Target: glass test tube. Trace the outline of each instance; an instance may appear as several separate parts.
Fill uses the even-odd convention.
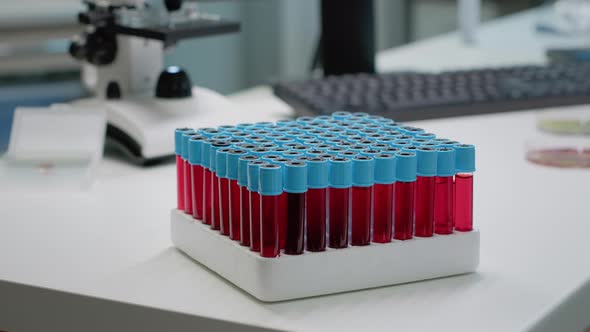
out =
[[[456,153],[456,170],[454,190],[454,226],[456,231],[467,232],[473,230],[473,172],[475,172],[475,146],[467,144],[459,144],[454,146]]]
[[[177,209],[184,211],[185,209],[185,178],[185,159],[183,153],[183,144],[184,140],[183,135],[186,133],[190,133],[195,131],[189,128],[177,128],[175,131],[175,146],[176,162],[177,184]],[[186,145],[186,141],[184,144]]]
[[[328,220],[329,226],[328,243],[331,248],[346,248],[348,245],[348,225],[350,217],[350,205],[352,181],[352,163],[350,159],[341,157],[332,157],[329,161],[329,188],[328,192],[329,202],[329,207]]]
[[[420,147],[416,150],[417,158],[417,176],[415,194],[415,235],[419,237],[431,237],[434,233],[434,211],[435,189],[435,178],[437,170],[437,153],[434,148],[426,147]]]
[[[305,209],[306,203],[307,179],[307,166],[305,162],[300,160],[296,160],[287,162],[283,164],[284,172],[283,190],[286,194],[286,212],[285,235],[285,245],[284,250],[285,254],[294,255],[302,254],[304,249],[304,237],[305,219],[306,213]]]
[[[203,220],[203,168],[201,164],[202,146],[205,139],[203,136],[197,135],[199,136],[192,136],[189,141],[189,163],[191,166],[191,175],[192,209],[193,218],[199,220]]]
[[[416,154],[409,152],[401,152],[396,154],[396,173],[394,223],[394,239],[401,240],[407,240],[413,238],[414,204],[414,195],[416,176],[417,161]]]
[[[225,141],[214,140],[211,145],[210,152],[210,160],[209,165],[211,173],[210,174],[212,186],[211,209],[211,228],[214,230],[220,230],[221,225],[220,204],[220,194],[219,179],[217,175],[217,156],[216,154],[218,149],[229,147],[229,143]]]
[[[227,176],[227,162],[228,154],[233,150],[228,147],[217,150],[216,155],[216,163],[217,161],[216,171],[218,182],[219,194],[218,192],[219,202],[219,210],[215,212],[219,214],[219,219],[220,233],[223,235],[229,236],[230,230],[230,196],[229,179]]]
[[[351,223],[351,245],[358,246],[368,245],[370,242],[370,233],[372,217],[373,198],[374,170],[375,167],[374,160],[371,156],[359,155],[352,158],[352,190],[351,213],[352,220]]]
[[[453,176],[455,172],[455,150],[451,147],[442,147],[437,149],[437,176],[435,182],[435,197],[434,226],[434,233],[443,235],[452,234],[453,230]]]
[[[260,166],[268,164],[260,160],[255,160],[248,163],[247,172],[248,170],[248,184],[250,208],[250,223],[249,221],[250,229],[250,250],[257,252],[260,252],[260,228],[261,212],[260,210],[261,198],[258,192],[259,186],[259,170]]]
[[[262,257],[274,257],[278,256],[280,251],[279,244],[279,197],[283,191],[282,184],[282,173],[281,166],[274,164],[265,164],[259,166],[259,174],[260,214],[260,251]]]
[[[391,241],[392,237],[393,222],[394,202],[395,176],[395,164],[396,160],[393,154],[382,153],[375,156],[375,177],[373,209],[374,213],[373,230],[373,242],[380,243],[386,243]]]
[[[306,216],[306,249],[311,252],[317,252],[324,251],[326,246],[327,201],[328,202],[327,196],[328,186],[329,185],[328,176],[329,169],[328,160],[318,157],[312,157],[307,160],[308,172],[308,188],[306,200],[307,201]]]
[[[240,188],[240,244],[244,246],[250,246],[250,193],[248,189],[248,162],[259,159],[255,156],[249,155],[244,155],[239,158],[238,167],[238,184]]]
[[[241,207],[240,203],[241,195],[241,189],[238,182],[239,170],[239,161],[240,157],[245,156],[247,152],[241,149],[233,149],[228,153],[227,162],[227,176],[229,180],[229,196],[230,216],[229,235],[232,240],[241,241]]]

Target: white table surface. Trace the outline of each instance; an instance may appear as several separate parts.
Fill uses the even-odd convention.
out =
[[[283,330],[312,331],[416,330],[499,331],[532,329],[555,330],[581,329],[590,325],[590,243],[587,239],[590,229],[590,211],[587,207],[590,190],[590,177],[587,170],[563,170],[532,165],[524,160],[524,142],[536,135],[533,112],[516,113],[413,122],[442,137],[449,137],[478,145],[475,189],[474,222],[481,232],[481,264],[477,273],[416,283],[271,304],[261,303],[171,247],[169,236],[169,210],[175,206],[175,168],[171,165],[148,168],[137,168],[109,158],[103,161],[97,183],[90,192],[66,193],[0,192],[0,286],[19,284],[79,295],[80,299],[90,297],[125,303],[142,308]],[[271,96],[268,89],[260,88],[232,96],[246,111],[255,112],[257,119],[277,119],[290,113],[287,106]],[[414,59],[420,67],[419,54],[429,47],[426,42],[405,47],[380,57],[381,69],[389,59]],[[0,309],[12,306],[19,302],[0,295]],[[18,327],[20,320],[3,317],[0,310],[0,331],[4,320]],[[21,313],[28,304],[22,303],[12,312]],[[29,317],[35,317],[39,312],[26,312]],[[80,315],[73,306],[71,316]]]

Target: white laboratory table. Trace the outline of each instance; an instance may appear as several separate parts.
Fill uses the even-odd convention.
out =
[[[173,165],[141,169],[110,159],[104,160],[96,184],[91,191],[71,193],[23,192],[0,192],[0,330],[12,331],[45,330],[134,330],[155,331],[271,329],[297,331],[361,331],[370,330],[429,331],[508,331],[523,330],[554,331],[583,330],[590,325],[590,215],[587,205],[590,192],[590,175],[589,171],[547,168],[527,163],[524,158],[524,141],[536,135],[533,111],[506,114],[423,121],[413,123],[441,135],[476,144],[478,149],[475,189],[474,222],[481,232],[481,264],[477,273],[408,284],[278,303],[264,303],[256,300],[173,248],[169,238],[169,211],[175,204],[175,169]],[[267,88],[259,88],[233,96],[245,112],[253,112],[257,118],[274,120],[291,113],[287,106],[271,96]],[[425,42],[388,52],[380,57],[381,68],[390,60],[411,59],[415,48],[416,67],[420,65],[419,54],[429,45]]]

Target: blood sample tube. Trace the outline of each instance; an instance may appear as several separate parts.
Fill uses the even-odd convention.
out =
[[[259,166],[259,183],[260,205],[260,243],[261,248],[260,252],[262,257],[274,257],[278,256],[280,251],[279,244],[279,207],[278,203],[279,197],[283,191],[282,182],[282,171],[280,165],[272,164],[265,164]]]
[[[239,160],[242,156],[246,156],[247,151],[240,149],[233,149],[228,153],[227,160],[227,176],[229,180],[230,205],[230,231],[229,235],[232,240],[241,241],[241,205],[240,201],[241,197],[241,189],[238,182],[239,170]]]
[[[250,196],[249,198],[250,206],[250,250],[257,252],[260,252],[260,202],[260,194],[258,193],[259,185],[259,169],[261,165],[266,165],[267,163],[260,160],[255,160],[248,163],[248,188]]]
[[[192,185],[191,166],[189,162],[189,139],[193,136],[198,134],[193,131],[189,131],[182,134],[182,140],[181,144],[182,148],[182,158],[184,161],[184,207],[184,212],[192,216]]]
[[[454,203],[453,216],[455,230],[463,232],[473,231],[473,174],[475,171],[475,146],[468,144],[459,144],[454,146],[456,154],[456,170],[454,190]]]
[[[373,230],[373,242],[380,243],[385,243],[390,242],[392,237],[394,204],[395,168],[396,160],[394,154],[383,153],[375,156],[375,175],[374,194],[373,209],[374,213]]]
[[[329,229],[328,240],[330,248],[346,248],[348,245],[348,225],[350,217],[350,205],[352,181],[352,160],[342,157],[332,157],[329,161],[329,212],[328,217]]]
[[[374,176],[375,160],[370,156],[358,155],[352,158],[352,189],[351,212],[352,219],[351,224],[351,245],[358,246],[368,245],[370,242],[370,233],[372,217]]]
[[[443,235],[452,234],[453,230],[453,176],[455,173],[455,150],[451,147],[442,147],[437,149],[437,174],[435,182],[435,199],[434,222],[434,233]]]
[[[210,152],[210,156],[209,167],[211,172],[212,194],[211,200],[212,208],[211,228],[215,230],[220,230],[221,218],[220,211],[219,188],[219,180],[216,169],[217,167],[217,156],[216,154],[218,149],[230,147],[228,142],[224,141],[215,140],[211,143]]]
[[[212,183],[212,173],[210,169],[210,155],[211,145],[214,140],[208,139],[203,142],[202,148],[201,159],[201,163],[203,167],[203,223],[209,225],[211,224],[213,218],[212,199],[213,184]]]
[[[437,169],[437,153],[435,149],[427,147],[420,147],[416,150],[417,158],[417,176],[415,194],[415,235],[419,237],[431,237],[434,232],[434,211],[435,189],[435,180]]]
[[[401,240],[407,240],[413,238],[414,204],[414,195],[416,178],[417,164],[416,153],[402,151],[396,155],[396,177],[395,192],[394,227],[394,239]]]
[[[255,156],[251,155],[244,155],[239,158],[238,167],[238,184],[240,188],[240,244],[244,246],[250,246],[250,193],[248,189],[248,162],[259,159]]]
[[[184,160],[182,154],[182,135],[187,132],[192,132],[194,129],[186,128],[177,128],[175,131],[175,147],[177,175],[177,209],[184,211],[185,207],[184,196],[184,178],[185,170],[184,172],[185,165]]]
[[[307,166],[305,162],[300,160],[294,160],[283,163],[283,190],[286,194],[286,212],[285,235],[285,246],[284,250],[285,254],[294,255],[302,254],[304,249],[304,233],[306,210],[305,212],[307,185]]]
[[[199,220],[203,220],[203,193],[204,189],[203,178],[203,168],[201,164],[202,147],[205,137],[200,135],[196,135],[191,137],[189,141],[189,163],[191,166],[191,179],[192,205],[193,209],[192,214],[195,219]]]
[[[227,159],[228,155],[232,150],[230,147],[224,148],[218,149],[216,153],[216,170],[219,192],[218,191],[219,206],[219,210],[215,213],[219,212],[220,232],[223,235],[229,236],[231,219],[230,210],[230,196],[229,179],[227,176]]]
[[[317,252],[324,251],[326,246],[327,201],[327,194],[329,182],[328,180],[329,168],[328,160],[318,157],[312,157],[307,160],[308,174],[308,183],[306,215],[306,249],[311,252]]]

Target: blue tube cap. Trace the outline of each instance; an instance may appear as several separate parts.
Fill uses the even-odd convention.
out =
[[[417,157],[415,153],[403,151],[395,155],[396,161],[396,181],[403,182],[411,182],[416,181],[417,165]]]
[[[265,162],[260,160],[253,160],[248,163],[247,166],[248,177],[247,181],[248,185],[248,190],[249,190],[253,192],[258,192],[259,186],[259,172],[260,166],[264,165],[268,165],[269,164]]]
[[[199,135],[192,130],[183,133],[181,137],[181,155],[183,159],[188,160],[189,156],[188,154],[189,150],[188,146],[189,144],[189,140],[192,136]]]
[[[352,162],[349,158],[339,157],[332,157],[329,161],[329,186],[335,188],[348,188],[352,186]]]
[[[375,162],[375,183],[380,184],[390,184],[395,182],[396,178],[396,159],[394,154],[386,153],[382,153],[374,156]]]
[[[374,179],[375,161],[372,156],[362,155],[358,155],[352,158],[352,182],[353,186],[367,187],[373,185],[375,180]]]
[[[211,144],[211,146],[209,150],[209,169],[212,171],[216,172],[217,166],[217,150],[224,148],[229,148],[230,144],[224,141],[221,141],[213,140]]]
[[[345,120],[353,115],[349,112],[343,111],[339,111],[337,112],[332,113],[332,117],[337,120]]]
[[[438,154],[436,148],[424,147],[420,147],[416,150],[417,156],[417,175],[422,176],[437,176],[437,160]]]
[[[307,174],[308,170],[305,162],[301,160],[293,160],[287,162],[283,164],[284,171],[283,172],[283,188],[285,192],[292,193],[303,193],[307,191]]]
[[[283,191],[283,185],[282,181],[283,175],[282,170],[280,165],[270,164],[265,164],[259,166],[259,194],[266,196],[273,196],[280,195]]]
[[[196,136],[192,136],[189,140],[188,153],[188,160],[190,164],[195,165],[201,165],[202,150],[203,142],[205,141],[205,137],[200,135],[194,135]]]
[[[471,173],[475,172],[475,146],[470,144],[458,144],[453,146],[456,152],[456,165],[455,165],[457,173]]]
[[[238,165],[238,185],[241,186],[248,186],[248,164],[253,161],[258,160],[258,157],[251,155],[244,155],[239,158]]]
[[[201,153],[201,165],[205,168],[209,168],[210,164],[210,153],[211,147],[213,140],[209,139],[207,139],[203,141]]]
[[[228,155],[232,150],[231,148],[227,147],[223,148],[221,148],[217,150],[216,155],[216,173],[218,177],[223,178],[227,178],[227,163]]]
[[[217,128],[199,128],[197,131],[198,133],[207,138],[211,138],[216,135],[222,134],[222,132],[221,131],[216,129]]]
[[[175,131],[174,135],[175,139],[175,154],[177,155],[181,155],[182,153],[182,142],[181,144],[182,139],[182,135],[187,132],[194,132],[194,130],[190,128],[176,128]]]
[[[240,149],[236,149],[234,148],[228,153],[227,158],[227,177],[232,180],[238,180],[239,161],[240,157],[247,155],[247,151]]]
[[[329,183],[329,164],[328,160],[320,157],[310,157],[307,161],[308,175],[307,182],[308,188],[313,189],[319,189],[328,187]]]
[[[437,176],[453,176],[455,173],[455,162],[456,156],[455,149],[451,147],[441,147],[437,149]]]

